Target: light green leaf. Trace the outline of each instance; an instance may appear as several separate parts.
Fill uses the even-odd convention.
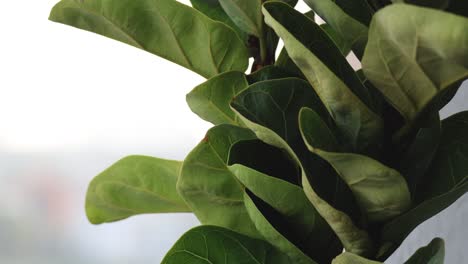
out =
[[[190,212],[190,209],[176,192],[176,184],[181,166],[181,162],[161,159],[143,156],[129,156],[120,160],[94,178],[89,185],[86,197],[86,213],[90,222],[94,224],[98,224],[120,220],[134,215],[152,213],[186,212]]]
[[[383,263],[366,259],[358,255],[348,252],[344,252],[336,257],[332,262],[332,264],[383,264]]]
[[[413,229],[426,220],[435,215],[449,206],[468,191],[468,137],[468,112],[461,112],[442,121],[442,134],[439,147],[427,173],[416,187],[413,194],[416,207],[385,225],[382,232],[382,240],[394,245],[386,251],[386,255],[391,254]]]
[[[368,43],[363,61],[363,70],[368,79],[385,95],[387,99],[401,114],[409,123],[415,120],[441,97],[452,89],[457,89],[461,81],[468,78],[468,22],[467,18],[432,9],[402,4],[393,4],[376,13],[371,23]]]
[[[228,15],[236,25],[244,31],[259,38],[263,38],[263,20],[261,10],[262,0],[219,0],[220,4]]]
[[[230,104],[246,126],[256,133],[258,138],[266,143],[285,150],[301,169],[301,177],[302,185],[307,196],[314,206],[336,233],[347,250],[361,254],[369,254],[372,250],[372,244],[366,232],[355,226],[353,220],[359,221],[359,212],[351,192],[346,185],[326,162],[314,155],[311,155],[305,146],[301,137],[298,125],[298,118],[299,110],[303,107],[309,107],[319,113],[325,121],[328,116],[326,110],[307,82],[296,78],[289,78],[262,82],[252,85],[237,96]]]
[[[370,222],[382,222],[404,213],[410,207],[411,203],[410,193],[405,180],[399,172],[382,164],[381,163],[366,156],[350,153],[328,152],[337,149],[336,141],[326,125],[314,111],[308,108],[303,108],[300,113],[299,118],[300,129],[306,144],[309,150],[326,160],[337,172],[350,188],[354,195],[361,209],[366,215]],[[324,145],[330,141],[330,146]]]
[[[235,30],[239,37],[243,40],[245,44],[247,44],[248,38],[248,34],[241,30],[231,19],[226,13],[219,2],[219,0],[190,0],[193,7],[212,19],[223,23]]]
[[[440,238],[434,238],[428,245],[417,250],[404,264],[444,264],[445,250],[444,241]]]
[[[336,236],[325,221],[310,203],[304,193],[301,187],[287,182],[281,179],[270,176],[242,165],[237,164],[230,166],[230,169],[242,184],[254,195],[270,206],[277,214],[268,214],[268,208],[262,213],[266,218],[274,229],[282,235],[278,238],[275,234],[274,230],[264,228],[259,230],[265,238],[269,242],[290,256],[292,260],[300,259],[304,258],[304,254],[310,256],[316,263],[330,263],[331,259],[343,250]],[[289,244],[285,239],[295,245],[301,252],[295,250],[291,251]],[[263,207],[257,205],[257,209],[261,212]],[[259,217],[257,214],[251,216],[253,219]]]
[[[183,235],[169,251],[161,263],[164,264],[183,264],[181,263],[199,264],[290,264],[294,263],[284,254],[279,251],[263,240],[254,239],[249,237],[220,227],[212,226],[200,226],[192,229]]]
[[[243,187],[236,179],[228,169],[227,164],[229,156],[229,149],[238,141],[243,140],[256,139],[255,135],[247,129],[242,128],[230,125],[219,125],[209,130],[203,140],[199,143],[195,149],[191,151],[184,161],[180,177],[177,183],[177,189],[188,205],[190,206],[197,217],[204,224],[221,226],[252,237],[261,237],[255,228],[248,215],[243,202]]]
[[[336,46],[323,30],[311,20],[293,9],[287,5],[277,2],[264,4],[265,22],[275,29],[276,33],[283,39],[288,54],[305,75],[333,118],[343,136],[356,148],[363,152],[380,141],[383,123],[379,117],[366,106],[370,104],[370,94]]]
[[[241,72],[227,72],[214,77],[203,83],[192,90],[186,97],[187,102],[192,111],[203,119],[216,125],[223,124],[239,124],[236,116],[230,108],[229,104],[233,97],[248,86],[248,83],[245,74]]]
[[[304,0],[309,6],[337,32],[339,36],[346,40],[351,46],[358,58],[362,58],[367,41],[368,28],[367,27],[373,14],[373,12],[365,0],[356,0],[352,1],[346,0],[339,0],[335,1],[331,0]]]
[[[211,77],[223,72],[234,70],[245,71],[248,65],[248,52],[244,44],[232,29],[221,23],[212,20],[190,7],[173,0],[142,0],[138,1],[128,0],[62,0],[53,9],[50,16],[50,20],[73,26],[112,38],[145,50],[169,60],[196,72],[205,77]]]

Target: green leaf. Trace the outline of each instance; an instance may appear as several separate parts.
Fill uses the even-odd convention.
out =
[[[315,149],[319,149],[331,151],[339,151],[341,148],[336,138],[325,122],[321,118],[315,111],[309,108],[305,107],[300,110],[299,115],[299,127],[301,135],[309,150],[315,151]]]
[[[439,147],[428,171],[421,182],[414,191],[413,195],[416,206],[409,211],[385,225],[382,231],[382,240],[394,245],[387,250],[385,255],[389,255],[406,237],[409,233],[421,223],[443,210],[449,206],[468,191],[468,137],[468,112],[461,112],[442,121],[442,134]]]
[[[112,38],[145,50],[169,60],[196,72],[205,77],[211,77],[223,72],[234,70],[245,71],[248,65],[248,52],[244,44],[230,27],[212,20],[190,7],[173,0],[142,0],[138,1],[128,0],[89,0],[85,1],[77,0],[62,0],[53,9],[50,16],[50,20],[73,26]]]
[[[417,191],[418,185],[424,180],[424,176],[432,162],[438,148],[441,135],[442,132],[440,119],[438,111],[429,115],[427,120],[422,124],[408,148],[403,155],[401,159],[400,170],[407,180],[410,191],[414,199],[414,195]]]
[[[239,124],[239,123],[235,114],[230,108],[229,104],[233,97],[248,86],[248,83],[245,74],[241,72],[227,72],[214,77],[203,83],[192,90],[186,97],[187,102],[191,110],[203,119],[216,125],[223,124]]]
[[[304,254],[309,256],[318,263],[330,263],[331,259],[343,250],[336,236],[324,220],[310,203],[304,193],[301,187],[268,175],[242,165],[237,164],[230,166],[230,169],[242,184],[254,195],[266,203],[277,212],[278,217],[262,213],[270,223],[273,228],[282,235],[278,238],[273,230],[265,228],[258,229],[265,238],[269,242],[290,256],[291,260],[302,259]],[[286,239],[297,247],[302,252],[290,251],[289,243],[283,239]],[[254,214],[250,216],[254,219],[261,216]],[[260,207],[256,207],[261,211]]]
[[[201,223],[211,225],[221,226],[252,237],[261,237],[256,230],[248,215],[243,202],[243,187],[236,179],[228,169],[227,163],[229,156],[229,149],[238,141],[243,140],[256,139],[255,135],[247,129],[242,128],[230,125],[219,125],[209,130],[203,140],[199,143],[195,149],[191,151],[184,161],[180,177],[177,183],[177,189],[186,202],[191,208]]]
[[[300,113],[299,118],[299,122],[302,135],[307,146],[311,152],[316,154],[328,162],[337,172],[350,188],[354,195],[361,209],[371,222],[382,222],[399,215],[409,209],[411,203],[410,194],[405,179],[401,176],[399,172],[382,164],[381,163],[366,156],[348,153],[329,152],[337,149],[337,144],[327,126],[314,111],[308,108],[303,108]],[[329,146],[325,145],[329,142]]]
[[[296,78],[289,78],[262,82],[252,85],[237,96],[230,104],[246,126],[256,133],[258,138],[266,143],[279,148],[285,150],[301,169],[301,177],[302,185],[307,196],[314,206],[337,234],[346,249],[350,251],[366,254],[370,252],[372,245],[366,232],[355,226],[353,220],[359,221],[359,210],[349,189],[346,185],[326,162],[314,155],[311,155],[305,146],[301,137],[298,125],[298,118],[299,110],[303,107],[308,107],[315,110],[325,120],[329,120],[326,110],[307,82]]]
[[[294,264],[286,255],[282,253],[263,240],[254,239],[249,237],[220,227],[210,226],[200,226],[192,229],[183,235],[169,251],[161,263],[164,264],[180,264],[184,263],[197,264],[270,264]]]
[[[350,44],[357,57],[361,58],[364,53],[364,51],[367,41],[368,28],[367,27],[371,19],[373,12],[365,0],[353,0],[355,1],[339,0],[335,1],[329,0],[304,0],[307,4],[337,32],[346,42]]]
[[[285,78],[292,77],[298,77],[293,74],[287,71],[280,67],[273,65],[269,65],[265,67],[264,67],[257,71],[247,76],[247,77],[249,84],[253,84],[254,83],[268,80]]]
[[[446,9],[449,5],[450,0],[393,0],[394,3],[405,3],[410,4],[427,7],[439,9]],[[457,1],[459,0],[454,0]]]
[[[285,50],[284,46],[280,53],[275,64],[277,66],[291,73],[296,77],[303,78],[301,79],[306,79],[302,72],[296,65],[292,60],[287,53],[286,48]],[[315,13],[311,10],[303,14],[312,20],[315,21]]]
[[[335,121],[344,138],[361,151],[366,150],[380,140],[382,132],[382,120],[373,112],[368,107],[363,101],[370,105],[370,94],[336,46],[323,30],[310,19],[284,4],[276,2],[264,4],[265,22],[275,29],[276,33],[282,38],[289,55],[303,72]]]
[[[445,255],[445,248],[443,239],[439,238],[434,238],[428,245],[417,250],[404,264],[443,264]]]
[[[319,26],[327,33],[327,34],[333,41],[340,51],[344,56],[347,56],[351,50],[351,47],[349,43],[339,34],[328,24],[323,24]]]
[[[336,257],[332,262],[332,264],[383,264],[383,263],[366,259],[358,255],[348,252],[344,252]]]
[[[401,114],[409,122],[413,121],[441,97],[451,89],[457,89],[461,81],[468,77],[468,39],[465,34],[468,30],[468,19],[441,11],[402,4],[393,4],[376,13],[370,27],[369,40],[363,61],[363,70],[370,81],[384,94],[387,99]]]
[[[213,20],[221,22],[227,25],[233,29],[243,41],[247,44],[248,39],[248,35],[237,26],[226,13],[219,2],[219,0],[190,0],[193,7],[201,12]]]
[[[438,150],[425,177],[425,181],[421,184],[415,192],[415,197],[417,202],[421,202],[434,197],[438,195],[443,194],[462,183],[466,181],[468,173],[468,111],[464,111],[456,114],[442,121],[442,133]]]
[[[275,66],[279,67],[302,79],[306,79],[303,73],[302,72],[296,65],[292,60],[287,53],[287,49],[283,48],[280,53],[275,64]]]
[[[273,209],[260,199],[258,198],[247,190],[244,195],[244,199],[245,205],[249,214],[257,229],[268,241],[273,242],[275,247],[276,247],[286,254],[291,258],[292,263],[299,264],[318,264],[316,262],[306,255],[297,247],[279,232],[269,221],[263,214],[268,214],[270,215],[275,213],[275,210]]]
[[[86,213],[90,222],[94,224],[98,224],[120,220],[134,215],[152,213],[187,212],[191,211],[189,208],[177,193],[176,188],[176,184],[181,166],[181,162],[161,159],[143,156],[129,156],[120,160],[94,178],[89,185],[86,197]]]
[[[262,0],[219,0],[219,2],[225,11],[235,24],[245,32],[249,34],[253,35],[259,38],[263,38],[263,20],[261,10]]]

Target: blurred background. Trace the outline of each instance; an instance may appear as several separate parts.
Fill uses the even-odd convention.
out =
[[[134,217],[120,222],[95,226],[87,222],[84,212],[84,199],[87,185],[94,176],[122,157],[132,154],[140,154],[182,160],[204,135],[210,125],[191,113],[185,102],[185,95],[204,79],[183,68],[137,49],[93,34],[47,21],[50,10],[57,0],[6,1],[2,4],[0,19],[2,38],[0,45],[0,263],[10,264],[75,263],[159,263],[166,252],[184,231],[199,224],[192,214],[145,215]],[[436,235],[446,239],[446,263],[463,263],[468,256],[465,250],[468,232],[464,225],[468,219],[468,199],[465,194],[457,203],[416,229],[387,263],[401,263],[417,248],[426,244]],[[465,82],[454,101],[441,112],[444,117],[455,112],[468,109],[468,83]],[[301,3],[298,8],[305,11],[306,7]]]

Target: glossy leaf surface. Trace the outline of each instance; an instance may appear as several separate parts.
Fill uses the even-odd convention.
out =
[[[196,72],[205,77],[211,77],[223,72],[234,70],[245,71],[248,65],[248,52],[242,41],[231,28],[221,23],[212,20],[190,7],[173,0],[89,0],[85,1],[75,0],[62,0],[53,9],[50,16],[50,20],[76,27],[115,39],[147,51],[169,60]]]
[[[176,191],[176,184],[182,163],[178,161],[165,160],[143,156],[129,156],[120,160],[94,178],[89,185],[86,197],[86,213],[89,221],[95,224],[120,220],[138,214],[154,213],[187,212],[191,211]]]

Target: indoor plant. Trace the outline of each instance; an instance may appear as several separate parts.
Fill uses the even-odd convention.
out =
[[[404,3],[392,3],[387,0],[304,0],[313,10],[306,15],[294,10],[295,0],[272,1],[254,0],[191,0],[193,8],[171,0],[61,0],[52,11],[50,19],[113,38],[163,57],[198,73],[208,79],[186,96],[192,111],[215,125],[183,162],[140,156],[127,156],[96,177],[90,184],[86,200],[86,213],[92,223],[112,222],[143,213],[193,212],[204,225],[187,232],[168,253],[162,263],[336,263],[377,263],[386,259],[416,226],[445,208],[465,193],[468,187],[468,112],[461,112],[441,121],[438,112],[454,95],[468,73],[468,10],[460,1],[438,0],[425,1],[409,0]],[[443,240],[435,239],[428,246],[420,249],[407,263],[443,263]],[[362,70],[354,71],[344,58],[351,50],[362,62]],[[275,53],[279,37],[286,47],[276,59]],[[327,24],[319,26],[314,21],[312,11],[325,20]],[[250,56],[254,59],[250,74],[245,74]]]

